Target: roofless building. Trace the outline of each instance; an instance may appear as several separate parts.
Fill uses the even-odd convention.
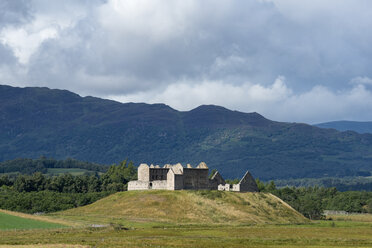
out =
[[[208,179],[209,171],[208,167],[203,161],[198,166],[194,168],[189,164],[184,168],[180,163],[173,165],[167,164],[162,167],[153,165],[141,164],[138,168],[138,181],[130,181],[128,184],[128,190],[149,190],[153,189],[174,190],[199,190],[203,189],[228,191],[251,192],[257,192],[258,190],[257,184],[251,174],[247,171],[238,184],[232,184],[234,185],[227,184],[218,171],[216,171],[212,177]]]

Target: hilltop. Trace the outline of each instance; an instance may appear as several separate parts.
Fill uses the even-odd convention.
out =
[[[44,156],[59,159],[72,158],[96,163],[109,164],[128,158],[138,165],[143,162],[149,164],[184,163],[198,164],[202,160],[211,168],[216,168],[227,178],[238,178],[248,169],[254,176],[264,180],[286,178],[341,176],[351,176],[371,173],[372,134],[360,134],[353,132],[339,132],[335,130],[320,128],[305,124],[277,122],[269,120],[257,113],[243,113],[212,105],[204,105],[189,111],[178,111],[163,104],[123,103],[92,97],[83,97],[68,91],[34,87],[20,88],[0,85],[0,161],[22,158],[37,158]]]
[[[308,220],[284,202],[272,194],[266,193],[243,193],[216,191],[172,191],[152,190],[150,191],[140,191],[120,192],[102,199],[92,204],[86,206],[55,213],[53,216],[78,221],[84,221],[92,223],[116,223],[126,225],[134,222],[146,223],[193,224],[245,224],[284,223],[304,223]]]

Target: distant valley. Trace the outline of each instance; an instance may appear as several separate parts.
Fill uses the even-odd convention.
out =
[[[333,129],[325,129],[305,124],[277,122],[269,120],[257,113],[243,113],[212,105],[204,105],[187,112],[178,111],[163,104],[123,103],[92,97],[82,97],[69,91],[35,87],[19,88],[0,85],[0,161],[18,158],[36,158],[43,156],[59,159],[70,158],[102,164],[110,164],[127,158],[137,164],[142,162],[160,164],[181,162],[195,164],[204,161],[211,169],[215,168],[230,178],[240,177],[247,169],[262,180],[313,177],[368,175],[372,170],[372,134],[360,134],[353,132],[340,132]]]
[[[321,123],[314,125],[321,128],[331,128],[335,129],[339,131],[354,131],[362,134],[365,133],[372,133],[372,121],[367,122],[349,121],[335,121],[331,122]]]

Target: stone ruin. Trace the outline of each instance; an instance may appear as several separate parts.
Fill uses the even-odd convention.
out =
[[[148,190],[152,189],[171,190],[199,190],[203,189],[212,190],[228,191],[247,192],[257,192],[258,190],[257,184],[251,174],[247,171],[238,184],[227,184],[218,171],[215,172],[211,178],[208,177],[209,173],[209,169],[205,163],[201,162],[198,166],[194,168],[189,164],[184,168],[180,163],[173,165],[167,164],[162,167],[153,165],[141,164],[138,168],[138,181],[130,181],[128,184],[128,191],[135,190]]]

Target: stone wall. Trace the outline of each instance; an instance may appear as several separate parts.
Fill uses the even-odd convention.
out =
[[[259,191],[256,182],[250,173],[247,171],[238,184],[232,184],[234,185],[228,184],[219,184],[218,186],[218,190],[223,191],[227,191],[246,192],[257,192]]]
[[[183,179],[183,175],[177,174],[174,173],[173,169],[170,169],[167,175],[167,189],[170,190],[180,190],[184,188]]]
[[[239,183],[240,185],[240,191],[245,192],[258,192],[259,190],[255,180],[249,172],[247,171],[245,175],[243,177]]]
[[[218,189],[218,185],[222,184],[223,186],[225,183],[225,181],[219,173],[217,170],[215,173],[209,181],[209,188],[212,190],[216,190]]]
[[[167,189],[167,181],[165,180],[154,180],[156,181],[151,181],[150,183],[150,187],[148,188],[153,189],[160,189],[164,190]]]
[[[157,180],[167,180],[167,174],[169,170],[169,168],[151,168],[150,167],[149,176],[150,181]]]
[[[190,168],[184,168],[183,171],[183,183],[184,189],[210,189],[209,181],[208,176],[209,171],[208,169]]]
[[[138,180],[141,181],[149,181],[150,179],[150,170],[148,165],[146,164],[141,164],[138,168]]]
[[[239,184],[233,184],[232,190],[230,191],[237,191],[238,192],[243,191],[241,189],[241,185]]]
[[[128,182],[128,191],[133,190],[146,190],[150,189],[150,182],[148,181],[132,181]]]
[[[178,174],[176,174],[175,177],[175,181],[174,188],[175,190],[179,190],[184,189],[184,183],[183,176]]]
[[[221,191],[230,191],[229,186],[231,185],[229,184],[222,184],[218,185],[218,190]]]
[[[221,184],[219,185],[218,186],[218,190],[223,191],[234,191],[238,192],[242,191],[240,189],[240,184]]]

